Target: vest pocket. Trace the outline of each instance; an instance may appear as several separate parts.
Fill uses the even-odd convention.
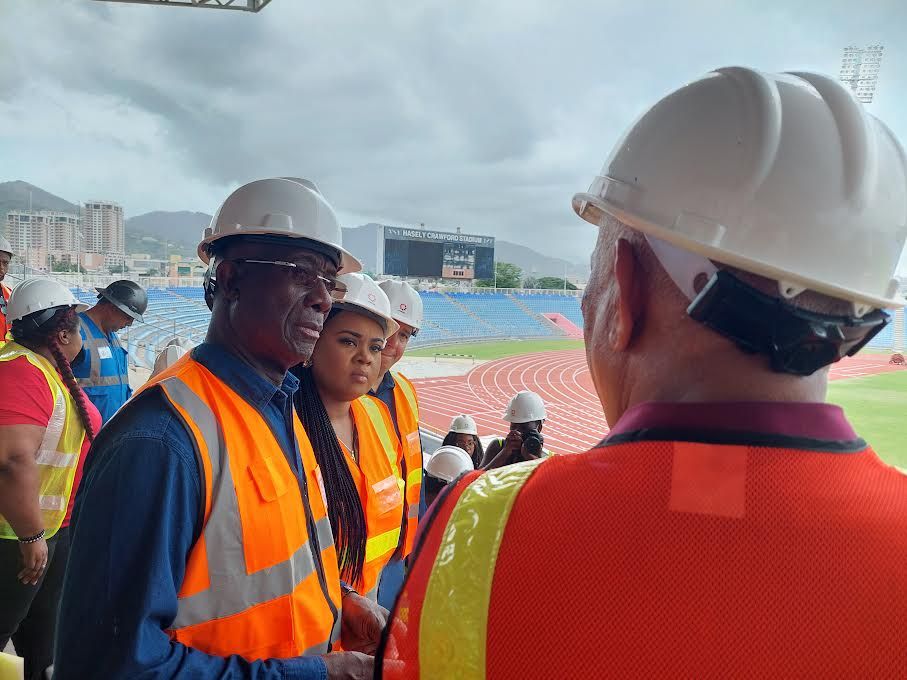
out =
[[[376,513],[380,515],[393,510],[398,510],[402,504],[402,497],[397,482],[397,478],[392,475],[371,485],[372,489],[371,495]]]
[[[249,464],[248,469],[260,496],[266,502],[275,501],[286,493],[288,489],[285,479],[281,474],[276,461],[269,457],[258,456]]]

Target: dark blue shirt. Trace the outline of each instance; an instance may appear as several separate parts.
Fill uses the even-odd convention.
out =
[[[388,370],[376,389],[371,392],[375,396],[387,406],[398,437],[400,437],[399,428],[397,424],[397,419],[394,392],[396,384],[390,370]]]
[[[150,389],[128,404],[104,427],[93,446],[75,504],[72,525],[72,544],[59,615],[54,680],[73,678],[227,678],[323,680],[328,676],[323,659],[316,657],[249,662],[238,656],[216,657],[170,640],[164,631],[173,623],[177,610],[177,594],[184,578],[186,559],[201,529],[203,491],[192,440],[157,389]],[[289,373],[279,388],[221,347],[205,343],[193,350],[194,357],[263,414],[297,473],[302,467],[292,424],[292,399],[299,381]]]

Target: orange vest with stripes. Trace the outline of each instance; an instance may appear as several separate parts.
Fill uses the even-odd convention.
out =
[[[395,382],[394,397],[397,425],[399,430],[403,453],[400,465],[401,478],[405,485],[405,521],[401,557],[406,557],[412,552],[418,527],[420,501],[423,467],[421,442],[419,430],[419,411],[417,394],[411,382],[401,374],[396,372],[392,373]]]
[[[457,680],[596,677],[758,678],[767,677],[904,677],[907,672],[907,476],[884,464],[861,439],[839,448],[770,436],[771,442],[737,445],[663,441],[636,441],[609,445],[578,456],[560,456],[468,475],[439,502],[422,537],[377,661],[384,679]]]
[[[395,465],[400,455],[400,444],[395,434],[389,412],[384,404],[369,397],[363,397],[354,401],[351,405],[358,441],[358,463],[351,455],[346,446],[341,443],[350,470],[359,492],[367,527],[366,555],[361,583],[353,584],[358,592],[377,602],[377,587],[381,571],[390,560],[400,541],[403,498]]]
[[[213,655],[226,656],[236,654],[250,660],[328,653],[339,638],[341,599],[336,553],[324,498],[319,486],[316,460],[305,431],[294,413],[294,426],[304,472],[301,483],[261,414],[188,354],[142,388],[157,384],[195,443],[205,487],[203,531],[188,556],[184,580],[179,590],[177,616],[167,632],[173,640]]]

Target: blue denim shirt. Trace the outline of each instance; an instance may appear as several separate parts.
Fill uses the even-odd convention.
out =
[[[151,389],[130,402],[103,428],[89,455],[74,508],[71,550],[60,609],[55,656],[55,680],[92,677],[105,678],[232,678],[326,680],[327,674],[323,658],[313,657],[249,662],[238,656],[216,657],[170,640],[165,632],[176,616],[178,592],[184,578],[186,558],[201,530],[200,509],[204,493],[192,441],[157,389]],[[263,414],[296,472],[302,468],[292,423],[292,399],[299,381],[289,373],[279,388],[221,347],[205,343],[193,350],[194,357]]]

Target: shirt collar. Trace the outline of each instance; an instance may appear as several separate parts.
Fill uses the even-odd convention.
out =
[[[608,437],[646,429],[702,430],[748,432],[763,434],[773,434],[822,440],[848,441],[858,439],[840,407],[828,404],[797,402],[719,402],[687,403],[645,402],[628,409],[611,430]]]
[[[225,383],[251,405],[261,410],[281,391],[287,398],[291,399],[300,385],[297,377],[287,372],[280,387],[276,386],[253,369],[244,361],[221,346],[216,344],[205,342],[196,347],[192,352],[193,358],[204,366]]]
[[[373,395],[377,396],[387,391],[393,391],[396,385],[395,381],[390,370],[388,370],[376,389],[371,391]]]

